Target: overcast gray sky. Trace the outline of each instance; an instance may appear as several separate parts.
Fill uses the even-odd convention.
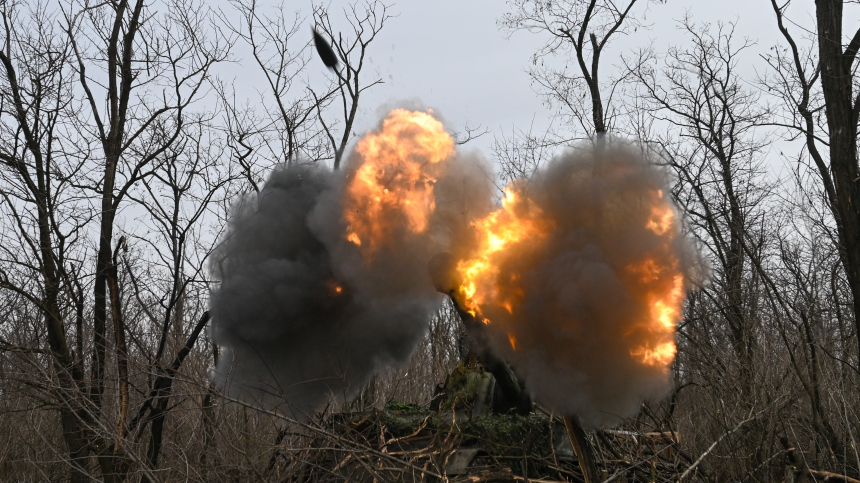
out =
[[[415,99],[439,111],[451,129],[462,129],[466,122],[487,128],[492,132],[471,144],[488,154],[494,135],[510,132],[512,128],[527,129],[533,121],[538,130],[548,126],[551,112],[544,107],[530,84],[526,69],[532,53],[546,40],[544,36],[523,31],[510,34],[499,28],[497,20],[510,8],[505,1],[493,0],[449,0],[417,1],[412,0],[394,3],[391,9],[398,17],[390,19],[370,49],[370,65],[366,72],[386,82],[370,90],[362,101],[357,132],[362,132],[376,125],[379,112],[398,101]],[[676,26],[687,11],[698,22],[737,22],[736,39],[747,37],[758,43],[742,57],[739,69],[751,82],[757,70],[764,72],[765,66],[757,55],[780,41],[769,0],[670,0],[664,4],[648,3],[642,0],[633,14],[643,18],[647,28],[625,37],[619,37],[602,58],[601,75],[607,75],[619,64],[620,56],[653,42],[658,52],[687,40]],[[812,26],[813,0],[795,0],[789,12],[790,20],[798,24],[789,26],[798,36],[802,26]],[[330,2],[329,12],[335,22],[342,17],[341,10],[349,2],[337,0]],[[287,9],[300,9],[304,15],[311,15],[311,1],[285,4]],[[860,24],[858,8],[846,11],[846,28]],[[311,66],[312,76],[323,75],[327,72],[319,59],[314,58]]]

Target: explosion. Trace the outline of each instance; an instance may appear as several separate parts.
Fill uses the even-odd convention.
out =
[[[568,154],[552,161],[528,182],[516,179],[506,190],[500,208],[470,223],[473,233],[457,246],[453,295],[462,308],[485,323],[491,348],[511,363],[532,394],[551,408],[583,416],[591,424],[610,421],[635,409],[641,397],[658,393],[669,383],[669,368],[676,352],[675,332],[697,257],[689,240],[682,235],[679,214],[664,193],[666,181],[662,172],[633,153],[618,149],[594,155]]]
[[[554,219],[528,196],[522,182],[506,188],[501,207],[482,219],[472,222],[478,241],[471,257],[459,260],[456,269],[460,283],[456,290],[456,296],[461,306],[488,325],[497,318],[509,325],[521,325],[529,319],[521,313],[523,303],[528,297],[519,281],[533,266],[511,263],[515,258],[535,260],[549,234],[558,228],[559,220]],[[613,218],[603,217],[599,226],[573,226],[565,228],[581,231],[610,228],[623,220],[628,224],[638,217],[642,229],[657,237],[651,247],[656,253],[644,251],[636,255],[638,259],[624,266],[619,273],[625,284],[649,310],[642,312],[639,319],[624,321],[627,327],[618,334],[619,338],[634,335],[628,355],[642,364],[668,370],[676,352],[674,337],[676,324],[680,320],[686,282],[679,258],[671,254],[672,241],[679,236],[679,221],[671,203],[664,199],[662,189],[655,188],[639,195],[643,203],[612,206],[612,211],[604,211]],[[516,350],[516,337],[513,332],[505,332],[511,347]],[[585,172],[576,174],[574,180],[579,183],[589,179]],[[610,159],[601,161],[608,164],[608,170],[618,161]],[[558,193],[561,200],[565,200],[565,192]],[[583,187],[574,185],[571,190]],[[568,321],[575,323],[576,317]]]
[[[366,242],[369,252],[375,251],[381,241],[390,239],[396,235],[392,232],[403,227],[416,234],[424,232],[427,228],[429,219],[435,209],[434,184],[437,180],[440,165],[454,154],[453,140],[439,121],[427,113],[395,109],[383,122],[380,130],[369,133],[358,142],[355,151],[364,161],[352,174],[345,190],[344,217],[348,224],[347,240],[359,246]]]
[[[542,212],[531,200],[516,191],[512,186],[505,190],[501,208],[483,219],[472,222],[479,236],[479,245],[474,258],[457,262],[457,270],[462,282],[457,289],[457,295],[462,305],[474,316],[480,315],[483,322],[489,324],[491,320],[480,307],[491,300],[497,305],[501,305],[508,313],[513,313],[513,306],[521,301],[524,295],[517,283],[519,274],[502,274],[499,267],[512,252],[509,247],[513,244],[524,243],[536,243],[552,229],[552,223],[542,218]],[[511,337],[511,344],[515,347],[515,339]]]
[[[437,208],[438,190],[446,194],[454,184],[447,177],[464,172],[449,166],[454,144],[440,122],[427,113],[396,110],[374,131],[363,137],[348,158],[344,171],[330,171],[318,166],[292,166],[275,169],[258,195],[241,198],[232,208],[230,225],[213,258],[211,270],[223,283],[212,295],[213,338],[224,350],[215,371],[215,380],[231,395],[268,407],[275,407],[297,418],[305,418],[330,399],[343,402],[352,399],[378,370],[407,362],[423,335],[440,302],[426,269],[431,252],[431,240],[440,228],[437,218],[446,212]]]
[[[396,109],[357,143],[342,173],[301,166],[276,170],[258,195],[237,202],[228,232],[214,256],[212,269],[223,283],[212,296],[213,339],[227,351],[216,369],[216,380],[241,397],[255,397],[270,406],[285,399],[298,417],[318,409],[327,399],[350,400],[379,369],[405,363],[419,342],[440,302],[436,289],[452,296],[457,305],[485,324],[479,341],[498,358],[506,359],[533,396],[549,409],[580,416],[587,425],[603,424],[634,413],[642,398],[660,394],[669,384],[669,368],[675,356],[675,332],[698,257],[666,192],[665,174],[631,151],[615,148],[589,154],[571,152],[546,164],[528,180],[514,180],[505,188],[500,207],[494,209],[489,171],[479,156],[456,152],[452,138],[432,113]],[[444,259],[439,270],[430,261]]]

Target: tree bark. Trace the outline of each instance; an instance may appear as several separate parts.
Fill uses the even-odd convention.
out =
[[[585,483],[598,483],[601,481],[592,450],[586,434],[576,415],[565,415],[563,419],[571,445],[576,456],[584,477]]]
[[[852,294],[856,328],[860,333],[860,211],[857,204],[860,199],[860,190],[858,186],[857,129],[858,107],[852,98],[852,77],[849,59],[854,60],[847,50],[843,55],[842,44],[843,1],[839,0],[816,0],[816,14],[821,82],[825,103],[825,110],[829,133],[830,168],[836,195],[834,211],[838,218],[842,260]],[[858,354],[860,354],[860,338],[858,338]]]
[[[193,348],[200,334],[210,319],[210,314],[207,310],[202,316],[187,340],[185,345],[179,352],[170,366],[161,371],[154,384],[148,399],[141,408],[141,414],[149,409],[150,437],[147,450],[147,463],[150,469],[156,469],[162,446],[163,429],[173,381],[184,360]],[[149,477],[145,472],[141,479],[141,483],[152,483]]]

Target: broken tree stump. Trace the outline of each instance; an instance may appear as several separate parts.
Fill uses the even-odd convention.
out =
[[[576,415],[565,415],[563,419],[571,445],[576,456],[584,477],[586,483],[598,483],[601,481],[600,476],[588,438]]]

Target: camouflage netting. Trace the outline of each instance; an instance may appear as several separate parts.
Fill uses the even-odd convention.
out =
[[[498,481],[585,481],[572,449],[562,420],[539,409],[527,415],[499,414],[490,411],[492,390],[486,382],[487,373],[462,366],[455,368],[447,384],[445,400],[437,404],[438,410],[432,411],[426,407],[390,402],[381,410],[342,412],[332,414],[317,423],[290,425],[282,434],[282,441],[272,458],[267,476],[277,481],[315,482],[332,481],[434,481],[465,482]],[[645,433],[618,430],[589,433],[590,442],[597,458],[602,481],[614,477],[613,481],[675,481],[693,461],[677,450],[677,434],[670,431]]]

